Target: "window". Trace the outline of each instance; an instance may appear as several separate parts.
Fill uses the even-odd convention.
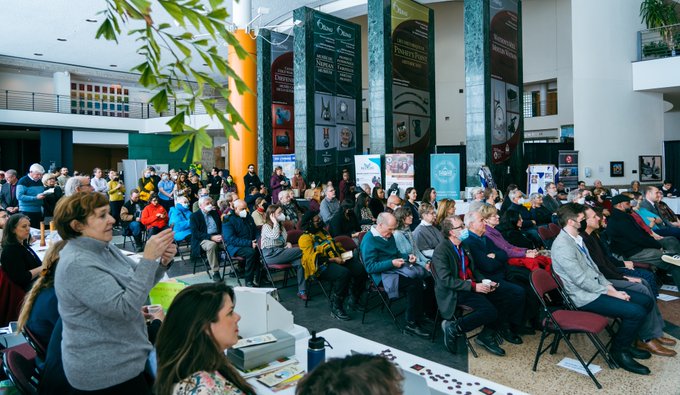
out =
[[[552,115],[556,115],[558,112],[558,105],[557,84],[555,80],[545,82],[528,84],[524,86],[523,107],[524,117],[527,118]]]

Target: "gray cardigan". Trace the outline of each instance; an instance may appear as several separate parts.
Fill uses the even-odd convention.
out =
[[[55,276],[55,283],[59,312],[63,322],[62,359],[66,377],[74,388],[89,391],[103,389],[128,381],[142,372],[152,346],[148,339],[147,330],[141,308],[146,301],[150,290],[160,280],[166,268],[153,261],[143,259],[136,263],[126,256],[113,244],[82,236],[68,241],[61,253]]]
[[[590,255],[581,251],[575,241],[566,231],[562,230],[553,243],[551,248],[552,268],[559,275],[563,282],[565,290],[577,307],[581,307],[595,300],[601,295],[606,294],[609,285],[612,285],[597,268]]]

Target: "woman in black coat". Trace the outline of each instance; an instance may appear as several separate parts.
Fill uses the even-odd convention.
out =
[[[8,276],[11,281],[24,290],[28,290],[31,286],[34,279],[38,276],[41,271],[41,261],[37,255],[30,247],[30,218],[22,214],[14,214],[8,220],[3,233],[2,242],[2,253],[0,256],[1,268]]]
[[[522,222],[522,217],[518,211],[508,210],[502,215],[499,226],[497,227],[505,239],[507,241],[511,244],[518,247],[530,249],[535,249],[541,246],[535,246],[533,242],[523,234],[521,230]]]

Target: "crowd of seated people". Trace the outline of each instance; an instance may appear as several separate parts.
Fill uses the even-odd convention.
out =
[[[205,181],[196,174],[171,171],[156,176],[153,167],[146,170],[127,202],[117,203],[124,187],[115,173],[94,169],[92,177],[48,174],[32,165],[22,184],[8,170],[0,192],[2,243],[2,274],[28,296],[20,322],[55,351],[48,353],[42,369],[48,369],[57,354],[55,379],[77,391],[149,391],[153,385],[163,393],[184,393],[212,381],[222,393],[253,390],[233,370],[221,352],[235,343],[230,337],[238,323],[232,291],[223,284],[220,272],[220,249],[243,261],[246,286],[257,286],[263,264],[291,263],[296,274],[299,298],[308,301],[307,284],[314,280],[331,281],[330,306],[332,318],[350,320],[352,311],[362,311],[366,288],[371,282],[391,298],[406,296],[405,333],[429,339],[435,311],[440,311],[447,350],[457,352],[457,339],[482,326],[475,343],[495,355],[506,355],[501,339],[514,346],[541,327],[537,298],[528,281],[532,270],[551,270],[563,280],[565,290],[579,309],[621,319],[610,352],[619,366],[637,374],[650,374],[649,369],[636,361],[654,355],[673,357],[675,341],[663,333],[664,320],[654,301],[660,287],[656,273],[635,266],[642,262],[669,274],[675,284],[680,284],[680,221],[661,199],[676,192],[671,183],[643,187],[636,193],[611,197],[601,183],[591,192],[583,186],[568,192],[555,183],[547,184],[545,195],[532,193],[529,201],[516,185],[510,187],[501,205],[496,188],[475,189],[464,216],[457,216],[455,199],[437,199],[437,191],[428,187],[420,203],[415,188],[387,196],[380,186],[363,185],[357,190],[349,172],[344,172],[337,189],[331,182],[312,189],[310,204],[300,205],[291,184],[281,169],[276,169],[268,185],[277,193],[271,197],[252,166],[244,177],[249,195],[241,197],[227,180],[234,177],[216,168]],[[216,283],[193,288],[172,307],[158,334],[158,375],[154,385],[143,371],[152,342],[142,322],[146,312],[141,308],[150,289],[171,264],[178,243],[190,239],[193,257],[205,260]],[[30,228],[35,220],[42,220],[48,200],[61,241],[53,245],[42,263],[30,246]],[[111,243],[118,205],[120,224],[133,238],[143,260],[134,264]],[[168,341],[170,332],[209,326],[213,334],[204,339],[184,337],[179,345]],[[562,230],[548,250],[539,235],[537,228],[558,222]],[[349,258],[338,237],[350,238],[358,248]],[[286,240],[289,227],[303,231],[296,247]],[[183,360],[194,347],[211,357],[202,360]],[[114,354],[118,355],[105,363],[81,355]],[[83,374],[93,364],[116,374]],[[43,192],[64,182],[64,197]],[[206,300],[206,310],[187,317],[199,300]],[[463,304],[473,311],[462,316],[456,309]],[[295,185],[305,185],[301,172],[296,172]],[[38,200],[42,203],[41,215],[32,210]],[[122,330],[130,344],[122,345]],[[182,362],[182,371],[172,368]]]

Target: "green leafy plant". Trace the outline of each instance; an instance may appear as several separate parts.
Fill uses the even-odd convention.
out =
[[[658,29],[661,36],[669,49],[675,49],[675,44],[674,29],[672,25],[678,24],[679,20],[675,7],[675,3],[671,1],[669,2],[662,0],[643,0],[640,6],[640,14],[642,21],[646,25],[648,29]]]
[[[218,51],[219,45],[224,44],[231,46],[241,60],[249,56],[228,28],[228,14],[224,5],[225,0],[210,0],[208,7],[199,0],[155,0],[153,5],[162,7],[174,21],[178,28],[169,23],[157,23],[153,20],[152,0],[106,0],[107,8],[101,12],[105,17],[95,36],[117,42],[125,27],[134,24],[144,27],[126,29],[128,35],[134,36],[141,44],[136,53],[144,56],[145,61],[132,69],[140,74],[139,83],[156,93],[150,100],[156,112],[161,113],[168,110],[170,99],[175,101],[175,114],[167,123],[171,130],[170,151],[175,152],[186,146],[184,161],[189,162],[200,160],[203,148],[212,147],[212,140],[207,132],[207,125],[195,128],[186,123],[190,116],[195,113],[199,103],[211,117],[218,119],[227,137],[238,138],[234,125],[240,124],[249,129],[244,120],[229,101],[230,90],[228,84],[228,79],[232,80],[239,94],[250,92],[248,86],[234,71]],[[212,73],[199,70],[195,65],[199,57]]]

